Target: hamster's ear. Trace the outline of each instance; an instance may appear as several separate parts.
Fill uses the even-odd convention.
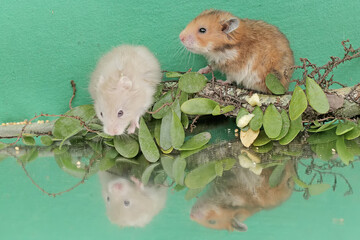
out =
[[[236,218],[236,217],[231,220],[231,225],[234,229],[238,231],[243,232],[247,231],[247,229],[248,229],[246,224],[243,223],[237,219]]]
[[[227,34],[228,34],[235,30],[239,27],[239,24],[240,22],[238,18],[232,18],[226,21],[222,24],[222,31]]]
[[[131,79],[126,76],[121,76],[119,80],[118,85],[121,89],[122,88],[129,90],[132,88],[132,83]]]

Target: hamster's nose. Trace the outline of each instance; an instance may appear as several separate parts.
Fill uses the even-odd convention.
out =
[[[180,34],[179,37],[182,43],[183,42],[185,41],[185,36],[182,34]]]

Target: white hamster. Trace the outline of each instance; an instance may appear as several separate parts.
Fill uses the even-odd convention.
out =
[[[150,185],[145,186],[137,179],[131,176],[130,180],[124,177],[120,177],[107,172],[99,172],[100,181],[102,185],[102,193],[106,206],[106,210],[108,218],[113,224],[117,224],[121,227],[143,227],[149,223],[153,218],[156,215],[164,208],[167,196],[167,188],[163,186]]]
[[[123,134],[126,128],[128,133],[134,133],[136,127],[139,127],[139,119],[153,103],[153,96],[156,90],[156,86],[161,82],[161,71],[159,62],[156,58],[147,48],[143,46],[122,45],[113,49],[100,58],[92,75],[89,87],[89,92],[94,100],[94,104],[97,116],[102,122],[104,126],[104,133],[111,135],[119,135]]]

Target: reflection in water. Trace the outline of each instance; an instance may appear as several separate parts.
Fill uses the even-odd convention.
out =
[[[259,211],[276,207],[289,198],[292,192],[294,184],[291,177],[295,174],[294,161],[287,161],[281,178],[276,187],[270,187],[269,178],[275,168],[266,168],[258,175],[246,168],[241,167],[238,163],[230,170],[224,172],[222,176],[215,179],[205,193],[199,197],[192,209],[190,215],[191,219],[208,228],[243,231],[247,231],[247,226],[243,223],[246,219]],[[240,143],[236,142],[231,144],[226,143],[215,146],[213,148],[198,154],[192,157],[201,162],[215,158],[236,157],[243,156],[244,149]]]
[[[106,212],[109,219],[113,224],[117,224],[121,227],[143,227],[149,223],[165,206],[167,194],[167,187],[161,185],[149,184],[145,186],[138,179],[133,176],[120,176],[113,172],[117,170],[114,166],[110,171],[100,171],[99,175],[102,188],[102,195],[104,199],[106,207]]]

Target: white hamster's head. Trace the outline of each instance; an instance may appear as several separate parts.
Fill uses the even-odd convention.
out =
[[[234,42],[234,37],[235,31],[238,27],[240,23],[239,18],[235,17],[231,13],[217,10],[206,10],[189,23],[185,29],[180,33],[179,37],[182,43],[186,48],[192,52],[205,55],[211,52],[227,46],[231,47]]]
[[[119,178],[108,183],[107,190],[103,191],[103,195],[106,205],[107,215],[109,219],[113,224],[117,224],[121,227],[143,227],[149,223],[153,218],[161,209],[157,206],[159,199],[153,198],[149,196],[146,191],[127,179]]]
[[[203,202],[200,204],[196,203],[191,210],[190,218],[205,227],[219,230],[223,230],[234,231],[234,230],[243,232],[247,230],[247,225],[242,222],[252,214],[249,210],[245,208],[235,209],[229,208],[225,208],[209,202]]]
[[[132,120],[136,119],[140,110],[137,101],[139,101],[139,91],[133,89],[133,85],[131,79],[125,76],[115,79],[110,78],[105,80],[101,75],[98,83],[96,95],[94,103],[96,113],[98,118],[102,121],[104,128],[104,132],[109,135],[119,135],[123,134],[125,130]]]

